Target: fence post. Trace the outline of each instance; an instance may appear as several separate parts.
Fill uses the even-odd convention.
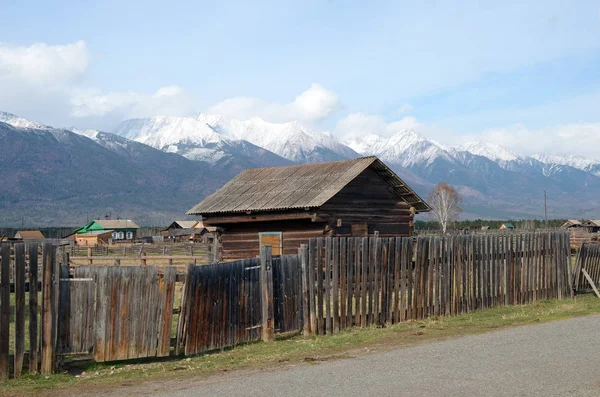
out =
[[[10,310],[10,282],[9,278],[10,254],[10,244],[4,242],[1,247],[0,280],[0,380],[8,380],[9,376],[9,338]]]
[[[13,372],[15,378],[20,378],[22,371],[24,356],[25,332],[25,250],[24,243],[16,243],[14,246],[14,254],[13,277],[15,288],[15,333],[14,367]]]
[[[266,342],[274,339],[274,324],[273,291],[272,260],[272,246],[266,245],[261,248],[260,257],[261,274],[260,275],[261,300],[262,316],[262,340]]]
[[[47,242],[43,244],[43,255],[42,308],[42,326],[41,369],[41,374],[46,375],[52,373],[54,366],[54,343],[53,339],[54,333],[54,318],[53,311],[54,307],[53,298],[53,276],[55,264],[55,250],[51,243]]]
[[[87,249],[88,255],[88,264],[91,265],[93,264],[93,260],[92,258],[93,254],[93,250],[92,247],[88,247]]]
[[[307,258],[307,245],[303,244],[299,250],[300,264],[301,265],[302,295],[303,313],[302,311],[303,321],[303,335],[307,336],[311,334],[310,312],[309,301],[309,282]]]

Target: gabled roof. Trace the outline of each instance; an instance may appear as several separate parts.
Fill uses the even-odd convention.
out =
[[[169,229],[178,228],[185,229],[191,229],[195,227],[198,222],[198,221],[193,220],[191,221],[187,220],[183,220],[185,221],[175,221],[166,228]]]
[[[140,227],[136,223],[131,220],[118,219],[116,220],[94,220],[95,223],[99,225],[104,229],[137,229]]]
[[[578,220],[568,220],[562,224],[561,227],[564,228],[565,228],[573,226],[580,226],[583,224]]]
[[[589,220],[585,222],[584,225],[589,226],[596,226],[600,227],[600,220]]]
[[[253,211],[267,211],[312,208],[320,207],[369,167],[376,171],[393,189],[397,196],[415,208],[419,212],[429,211],[430,207],[388,167],[375,156],[351,160],[313,164],[265,168],[247,169],[231,180],[224,186],[195,206],[187,214],[196,215]]]
[[[25,231],[19,231],[15,234],[15,238],[20,238],[24,240],[42,240],[45,238],[41,232],[42,231],[36,230],[27,230]]]
[[[94,230],[92,231],[88,231],[83,233],[79,233],[78,232],[77,237],[86,237],[99,236],[107,234],[113,234],[111,233],[115,230]]]
[[[515,228],[515,226],[511,223],[504,223],[500,226],[504,226],[506,228]]]

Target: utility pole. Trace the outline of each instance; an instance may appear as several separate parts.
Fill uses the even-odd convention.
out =
[[[547,221],[547,192],[548,191],[544,190],[544,223],[547,229],[548,226]]]

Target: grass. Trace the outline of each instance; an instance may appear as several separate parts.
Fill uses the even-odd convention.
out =
[[[49,376],[25,376],[20,379],[0,383],[0,393],[33,395],[45,390],[76,389],[80,392],[100,387],[131,384],[142,379],[147,380],[191,376],[207,376],[237,370],[263,369],[286,365],[312,364],[316,362],[351,357],[362,354],[452,337],[481,333],[513,326],[558,320],[583,315],[600,314],[600,299],[592,295],[582,295],[573,300],[550,300],[528,305],[493,308],[453,317],[438,317],[420,321],[411,321],[383,328],[353,328],[334,335],[305,337],[301,336],[283,336],[271,343],[256,343],[238,346],[221,352],[186,358],[173,358],[161,360],[93,364],[88,361],[70,365],[69,371]]]

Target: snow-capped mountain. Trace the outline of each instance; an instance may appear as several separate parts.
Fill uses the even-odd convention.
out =
[[[338,160],[357,157],[358,154],[338,141],[328,133],[312,131],[298,122],[281,123],[281,124],[267,122],[257,117],[243,121],[202,113],[192,117],[156,117],[140,119],[126,120],[115,129],[114,133],[162,150],[181,154],[190,159],[215,162],[228,155],[241,155],[240,150],[249,150],[255,152],[257,148],[265,149],[293,162],[300,163]]]
[[[499,145],[488,142],[477,141],[475,142],[470,142],[456,147],[456,151],[465,151],[475,155],[482,156],[496,162],[504,162],[517,161],[522,158],[509,150]]]
[[[452,156],[440,145],[419,135],[416,131],[410,129],[399,132],[388,138],[375,135],[369,135],[362,139],[354,139],[347,142],[348,146],[360,153],[364,155],[375,155],[387,162],[405,167],[429,165],[440,158],[449,161],[453,161]]]
[[[589,159],[584,157],[571,155],[563,155],[565,156],[555,155],[535,154],[530,157],[545,164],[554,165],[564,165],[568,166],[591,173],[597,176],[600,176],[600,160]]]
[[[218,132],[205,122],[194,117],[151,117],[153,118],[132,119],[124,121],[115,129],[114,133],[134,141],[142,143],[163,151],[178,154],[192,160],[208,162],[213,165],[228,163],[234,160],[243,160],[247,163],[264,166],[281,165],[290,163],[283,158],[263,148],[243,140],[231,139]]]
[[[536,155],[527,158],[490,142],[474,142],[454,147],[447,147],[423,136],[414,130],[404,130],[387,137],[372,134],[342,142],[327,132],[316,132],[298,122],[272,123],[256,118],[242,121],[214,115],[200,114],[188,117],[157,117],[128,120],[120,124],[113,134],[92,129],[82,130],[75,128],[57,129],[0,111],[0,150],[8,161],[23,161],[22,174],[41,172],[38,166],[48,164],[61,183],[58,196],[73,194],[74,184],[82,178],[74,172],[75,165],[61,165],[63,160],[77,159],[76,164],[95,164],[90,170],[101,169],[108,181],[118,181],[118,190],[112,191],[109,183],[101,186],[118,201],[121,194],[143,194],[138,184],[162,186],[168,190],[185,189],[185,203],[202,199],[193,195],[202,180],[202,192],[208,193],[232,176],[246,168],[272,166],[353,158],[363,155],[375,155],[382,159],[422,196],[426,197],[434,185],[442,180],[455,186],[463,196],[466,215],[489,217],[524,217],[539,216],[544,191],[548,191],[550,215],[580,218],[597,215],[600,190],[600,162],[579,157]],[[36,147],[36,161],[9,159],[17,153],[30,153],[22,148]],[[17,189],[45,190],[42,178],[38,189],[36,177],[31,176],[31,183],[19,187],[18,181],[12,181]],[[156,209],[166,201],[157,187]],[[171,180],[183,181],[178,187],[171,186]],[[73,201],[73,212],[81,211]],[[98,192],[98,201],[105,194]],[[154,180],[148,181],[149,175],[154,175]]]
[[[10,113],[0,111],[0,122],[1,122],[14,126],[12,127],[25,128],[45,129],[50,128],[42,124],[28,120]]]
[[[330,133],[313,131],[296,121],[284,123],[271,123],[257,117],[243,121],[202,113],[195,116],[196,120],[201,121],[224,136],[234,139],[247,141],[271,151],[293,162],[302,163],[341,160],[356,157],[357,153],[334,138]]]

